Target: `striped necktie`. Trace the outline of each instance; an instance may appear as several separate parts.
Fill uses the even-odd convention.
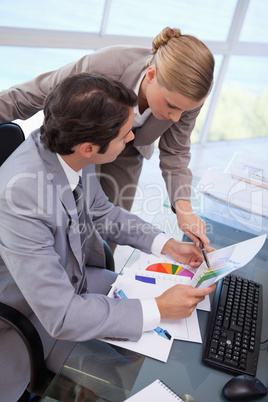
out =
[[[84,194],[82,184],[81,178],[79,175],[79,181],[76,187],[73,191],[73,193],[77,210],[79,224],[78,225],[78,230],[80,234],[81,246],[82,255],[83,277],[80,286],[79,290],[83,292],[86,291],[85,265],[85,254],[86,232],[86,222],[85,217],[84,202],[85,202],[84,198]]]

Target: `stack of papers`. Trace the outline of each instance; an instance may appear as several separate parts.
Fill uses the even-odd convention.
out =
[[[150,331],[144,332],[138,342],[126,341],[116,341],[104,340],[109,343],[115,345],[143,354],[161,361],[166,362],[168,358],[172,344],[174,339],[178,339],[195,342],[202,343],[197,314],[195,310],[189,318],[180,320],[161,320],[160,326],[171,334],[171,340],[158,335],[155,331]],[[129,298],[144,299],[159,297],[166,289],[158,286],[134,280],[131,276],[125,275],[121,275],[117,279],[108,295],[109,296],[113,297],[115,291],[123,290],[124,294]]]

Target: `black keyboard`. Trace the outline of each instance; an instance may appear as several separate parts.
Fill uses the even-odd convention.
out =
[[[229,275],[218,282],[212,305],[204,344],[203,357],[203,362],[216,368],[230,373],[234,375],[245,374],[255,376],[256,374],[260,343],[262,320],[262,308],[263,302],[262,285],[256,282],[234,275]]]

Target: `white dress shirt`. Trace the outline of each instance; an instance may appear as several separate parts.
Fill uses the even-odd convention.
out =
[[[141,127],[149,117],[151,114],[151,110],[149,107],[141,114],[140,115],[138,103],[134,108],[134,115],[133,128]],[[134,89],[134,91],[138,97],[138,95],[141,83],[144,77],[145,73],[146,72],[142,72]]]

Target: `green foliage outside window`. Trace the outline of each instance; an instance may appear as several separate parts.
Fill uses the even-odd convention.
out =
[[[228,88],[222,89],[209,131],[208,141],[229,141],[234,140],[264,137],[268,137],[268,115],[267,111],[268,99],[268,87],[263,92],[258,94],[243,90],[235,86]],[[208,104],[205,104],[197,120],[196,125],[191,138],[192,143],[198,142],[198,136],[204,120]]]

